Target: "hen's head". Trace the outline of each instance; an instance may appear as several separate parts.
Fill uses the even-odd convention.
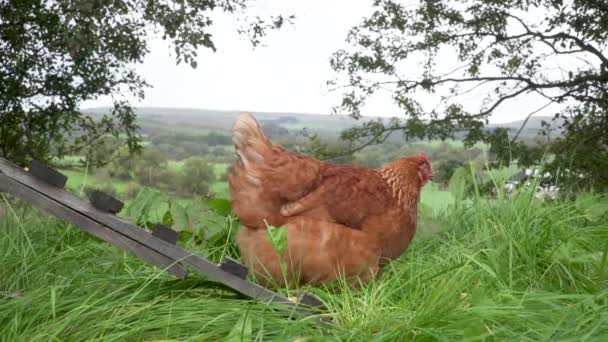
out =
[[[418,185],[420,188],[427,184],[432,178],[432,169],[430,161],[424,152],[420,152],[417,156],[407,157],[401,159],[385,166],[382,172],[387,178],[392,180],[391,183],[400,188],[407,186]]]
[[[424,152],[420,152],[418,156],[418,176],[421,182],[422,186],[426,185],[432,178],[432,169],[430,161],[427,156]]]

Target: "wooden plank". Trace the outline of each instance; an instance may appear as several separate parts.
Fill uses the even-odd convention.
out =
[[[299,299],[300,303],[310,306],[315,307],[319,307],[323,305],[323,303],[316,297],[308,293],[306,293]]]
[[[161,224],[157,224],[154,228],[152,235],[157,237],[173,245],[175,245],[177,242],[179,238],[179,233],[170,228],[166,226]]]
[[[157,238],[129,222],[119,217],[99,211],[90,204],[81,201],[73,195],[65,191],[54,188],[45,183],[38,180],[23,172],[20,168],[5,160],[0,157],[0,171],[16,181],[33,189],[53,199],[59,203],[129,238],[189,267],[206,276],[211,280],[225,285],[253,299],[270,302],[292,304],[289,299],[257,284],[249,282],[235,275],[226,272],[213,263],[180,247]]]
[[[39,161],[33,160],[29,166],[29,172],[37,178],[42,180],[50,184],[59,188],[63,188],[67,181],[67,177],[58,171],[53,169]]]
[[[187,274],[186,268],[168,257],[117,232],[67,207],[40,193],[13,180],[4,174],[0,172],[0,191],[12,193],[14,195],[49,213],[75,225],[94,236],[135,255],[143,260],[155,265],[165,270],[180,279],[184,279]]]
[[[223,270],[239,277],[240,278],[245,279],[247,276],[248,272],[248,268],[244,265],[235,260],[228,257],[225,257],[219,267]]]
[[[98,190],[93,190],[89,195],[89,200],[92,205],[96,208],[102,211],[110,213],[115,214],[121,211],[124,205],[122,202],[110,195],[102,191]]]

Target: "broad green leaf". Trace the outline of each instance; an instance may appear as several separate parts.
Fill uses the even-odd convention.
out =
[[[169,207],[167,200],[160,191],[145,186],[138,194],[126,210],[126,215],[135,221],[138,226],[149,227],[149,222],[157,223],[164,221],[164,215]]]
[[[284,250],[287,248],[288,242],[288,230],[284,227],[277,227],[270,225],[266,225],[268,226],[267,233],[267,237],[270,242],[279,255],[282,255]]]
[[[171,207],[170,205],[169,210],[167,210],[163,216],[162,220],[162,224],[168,227],[172,227],[174,222],[171,211]]]
[[[186,242],[192,239],[193,235],[194,235],[193,232],[187,230],[183,230],[179,232],[179,241],[184,242]]]
[[[228,216],[231,212],[231,203],[229,200],[225,199],[218,198],[214,198],[208,201],[209,208],[210,208],[219,214],[223,216]]]
[[[192,231],[192,226],[190,220],[190,216],[187,210],[183,206],[176,202],[173,202],[171,206],[171,213],[174,220],[176,230],[185,230]]]

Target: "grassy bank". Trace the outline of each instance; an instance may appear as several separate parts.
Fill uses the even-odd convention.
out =
[[[178,281],[75,228],[19,205],[3,205],[0,228],[0,341],[102,340],[274,340],[278,341],[373,340],[496,340],[605,341],[608,336],[608,219],[590,220],[586,212],[569,203],[543,204],[532,200],[531,194],[524,193],[512,199],[496,200],[475,199],[467,206],[451,207],[444,214],[422,218],[416,239],[406,254],[389,266],[381,279],[362,289],[312,289],[325,303],[336,324],[322,328],[311,320],[287,320],[263,304],[247,301],[194,275],[184,281]]]

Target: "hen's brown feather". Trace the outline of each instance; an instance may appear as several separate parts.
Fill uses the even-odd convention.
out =
[[[361,229],[365,221],[371,216],[382,214],[391,200],[391,194],[378,171],[367,168],[348,165],[328,165],[321,173],[319,184],[317,188],[295,202],[283,206],[280,213],[285,216],[303,215],[310,217],[332,221],[356,229]],[[318,209],[323,207],[328,216],[319,216]]]
[[[258,281],[266,285],[284,286],[286,282],[290,284],[315,284],[331,282],[342,276],[353,284],[365,283],[374,277],[378,272],[380,253],[375,241],[363,232],[345,227],[334,223],[324,222],[304,217],[296,217],[290,219],[282,229],[287,229],[288,235],[288,245],[280,259],[286,271],[283,275],[279,256],[266,237],[266,231],[259,229],[250,229],[246,227],[241,227],[237,239],[243,260],[254,272]]]
[[[233,139],[238,157],[229,179],[233,209],[243,225],[239,239],[239,245],[248,263],[254,265],[254,256],[263,265],[270,269],[273,280],[278,266],[278,256],[272,257],[274,251],[265,239],[266,222],[275,226],[286,225],[291,240],[295,230],[306,239],[289,242],[288,252],[297,254],[305,274],[300,280],[316,282],[332,278],[336,274],[328,271],[342,264],[347,274],[361,274],[358,264],[374,260],[371,255],[392,259],[402,254],[412,240],[416,227],[416,214],[421,189],[430,177],[431,167],[425,155],[400,159],[380,169],[326,163],[290,152],[272,144],[251,114],[244,113],[238,117],[233,128]],[[320,259],[330,263],[323,267]]]
[[[298,199],[313,189],[319,180],[322,165],[320,161],[293,153],[274,145],[270,141],[263,133],[256,120],[248,113],[242,113],[237,118],[233,127],[233,140],[238,158],[229,177],[229,186],[233,209],[243,224],[252,229],[266,228],[264,220],[270,224],[278,226],[287,222],[287,218],[280,214],[280,206]]]

